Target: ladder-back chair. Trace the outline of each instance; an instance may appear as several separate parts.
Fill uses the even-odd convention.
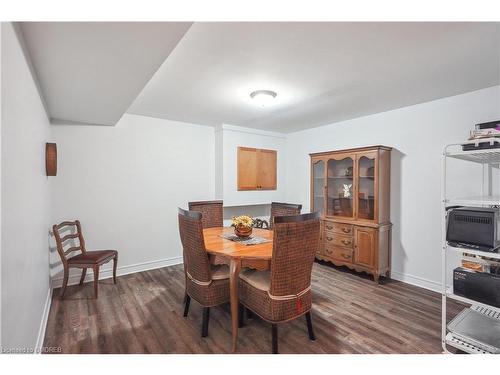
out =
[[[86,274],[88,268],[92,268],[94,275],[94,294],[96,299],[98,296],[98,286],[99,270],[100,266],[113,259],[113,280],[116,285],[116,273],[118,257],[118,252],[115,250],[106,250],[88,251],[86,250],[80,222],[78,220],[74,221],[66,221],[53,226],[53,233],[56,241],[57,249],[63,265],[64,271],[63,283],[60,295],[61,299],[64,297],[69,277],[69,270],[72,268],[78,268],[83,269],[79,285],[83,285]],[[79,254],[67,257],[75,252],[79,252]]]

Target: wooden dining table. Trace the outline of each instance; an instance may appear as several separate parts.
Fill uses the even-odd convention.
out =
[[[234,228],[230,227],[217,227],[213,228],[208,228],[203,230],[206,251],[208,252],[211,263],[215,265],[229,265],[230,273],[230,298],[232,333],[232,351],[235,352],[237,347],[238,327],[238,284],[239,274],[242,267],[256,269],[262,271],[269,270],[272,256],[273,242],[273,231],[269,230],[254,228],[252,234],[253,237],[261,237],[270,241],[264,243],[253,245],[247,245],[224,238],[224,235],[234,234]]]

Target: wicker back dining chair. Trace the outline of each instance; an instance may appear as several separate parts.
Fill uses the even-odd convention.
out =
[[[186,293],[185,300],[184,317],[188,316],[191,298],[197,301],[203,308],[203,316],[201,336],[205,338],[208,334],[209,313],[210,308],[225,303],[229,301],[230,294],[229,283],[229,270],[228,266],[224,265],[217,266],[211,265],[205,248],[203,233],[202,213],[194,211],[187,211],[180,208],[178,210],[179,229],[183,250],[184,266],[186,285]]]
[[[56,242],[57,250],[61,259],[63,266],[64,275],[60,298],[63,299],[66,290],[69,277],[69,272],[70,268],[82,268],[82,273],[79,285],[83,285],[86,274],[88,268],[92,268],[94,276],[94,297],[98,298],[98,286],[99,270],[100,266],[113,259],[113,280],[116,285],[116,273],[118,258],[118,252],[115,250],[107,250],[87,251],[80,223],[77,219],[76,221],[66,221],[53,226],[53,232]],[[69,257],[67,256],[75,252],[79,252],[79,254]],[[68,243],[71,246],[67,247]]]
[[[320,223],[318,213],[289,216],[281,216],[274,218],[273,251],[270,270],[266,271],[261,271],[246,269],[240,273],[239,286],[239,296],[241,304],[267,321],[271,323],[272,331],[272,353],[278,353],[278,335],[277,324],[289,321],[305,315],[310,340],[315,340],[311,316],[312,297],[311,286],[311,274],[315,255],[319,245]]]
[[[285,216],[298,215],[301,213],[302,205],[298,204],[283,203],[277,202],[271,202],[271,213],[270,217],[269,228],[272,229],[273,227],[274,218],[280,216]]]
[[[222,227],[223,225],[223,200],[215,200],[213,201],[203,201],[189,202],[188,207],[190,211],[196,211],[202,213],[202,220],[203,228]]]

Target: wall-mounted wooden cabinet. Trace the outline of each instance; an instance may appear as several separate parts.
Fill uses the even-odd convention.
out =
[[[380,146],[369,147],[311,154],[311,211],[319,211],[322,216],[321,240],[317,258],[372,274],[377,282],[380,275],[390,275],[390,257],[391,225],[389,215],[390,158],[391,148]]]
[[[245,147],[238,147],[237,164],[237,185],[239,191],[246,190],[276,190],[277,186],[277,151],[275,150],[260,149]]]

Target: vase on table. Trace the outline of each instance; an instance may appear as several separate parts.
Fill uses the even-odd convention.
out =
[[[251,227],[240,225],[236,226],[235,227],[234,232],[236,236],[243,238],[248,237],[251,235],[252,231],[252,227]]]
[[[243,238],[248,237],[251,235],[252,231],[253,220],[250,216],[244,215],[240,215],[242,216],[236,216],[232,217],[232,225],[234,228],[234,232],[236,236]]]

